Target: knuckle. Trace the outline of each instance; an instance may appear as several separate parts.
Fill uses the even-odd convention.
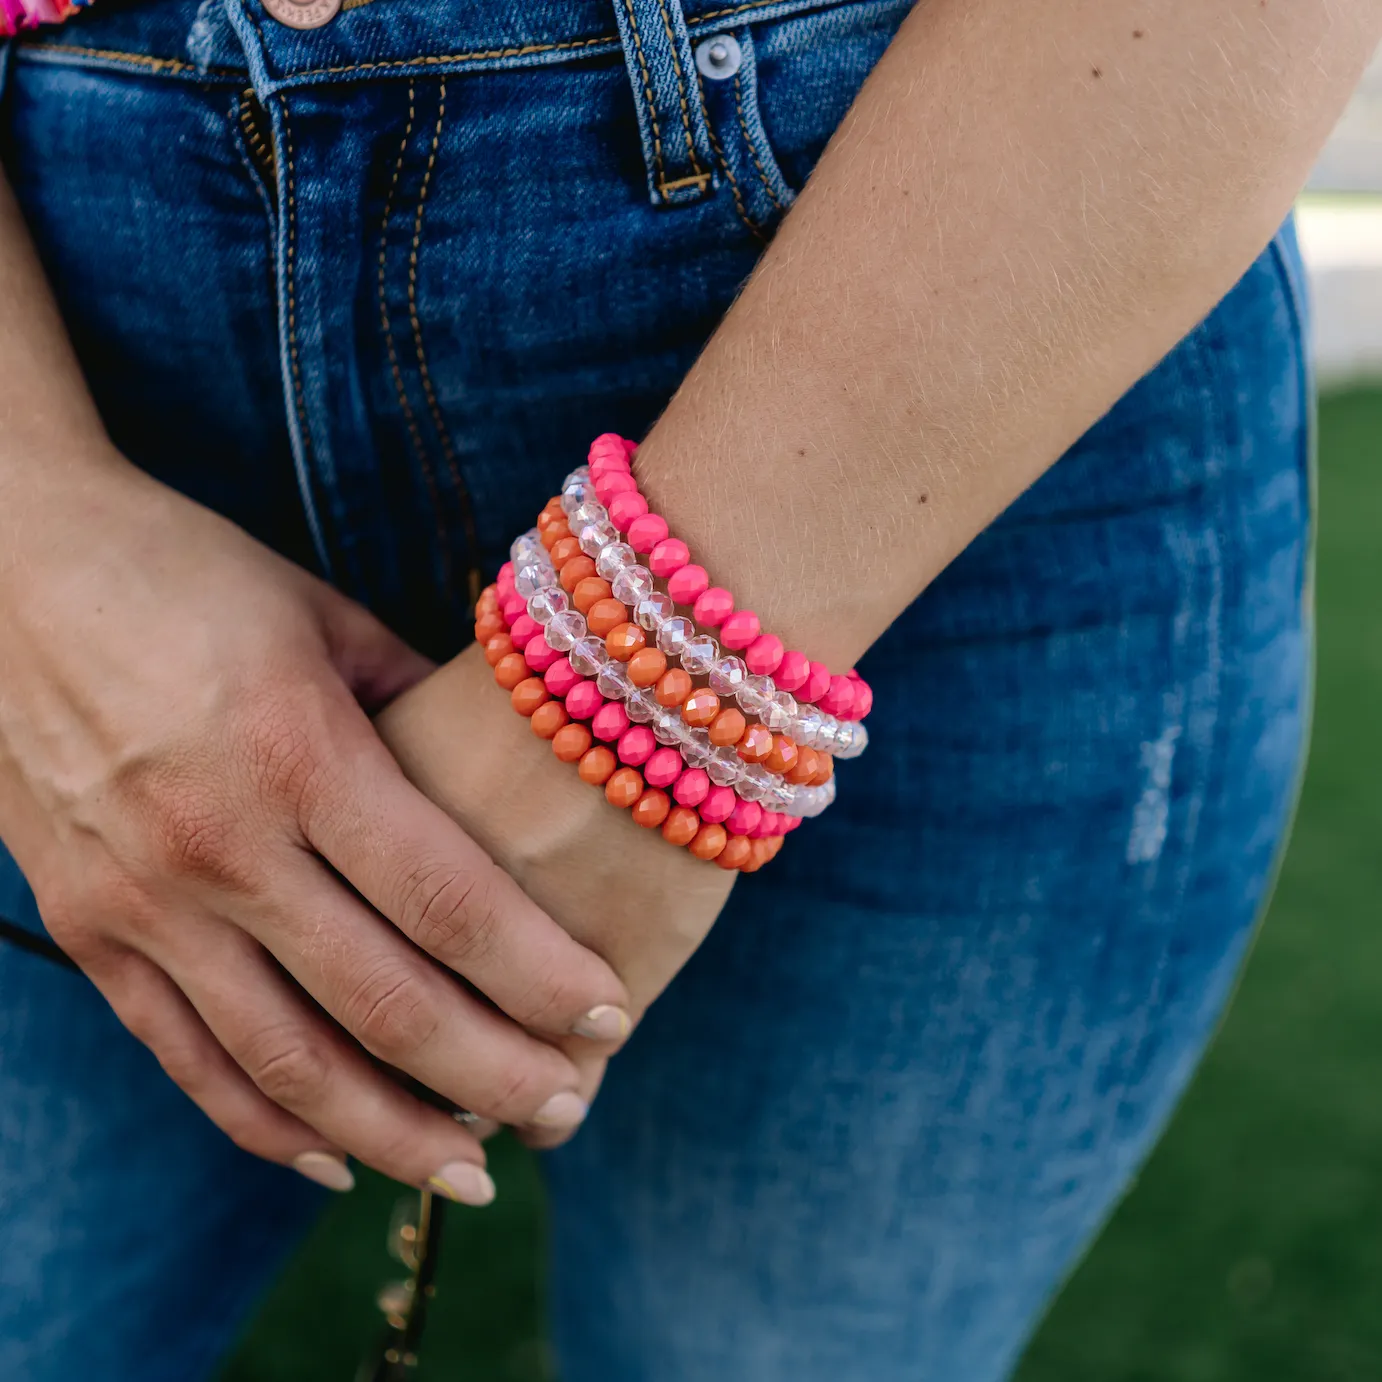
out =
[[[391,962],[377,968],[356,984],[345,999],[342,1014],[345,1025],[368,1050],[385,1059],[405,1057],[426,1045],[438,1029],[439,1019],[428,1000],[424,984],[416,973],[402,965]]]
[[[575,980],[554,965],[548,965],[533,977],[522,992],[513,1001],[510,1014],[520,1025],[539,1030],[555,1029],[564,1032],[569,1025],[571,1016],[592,1006],[589,1002],[583,1003],[579,997]]]
[[[485,875],[448,869],[427,868],[418,870],[407,882],[402,914],[411,937],[424,950],[458,965],[483,963],[498,943],[499,920],[494,887]]]
[[[555,1082],[541,1076],[534,1070],[524,1065],[515,1065],[495,1074],[477,1096],[473,1107],[475,1111],[494,1118],[503,1123],[520,1123],[525,1121],[545,1100]]]
[[[160,796],[153,816],[155,859],[163,870],[221,887],[241,888],[250,877],[249,862],[252,852],[245,848],[242,826],[228,806],[226,799],[202,788],[177,787]]]
[[[247,1059],[246,1068],[255,1084],[268,1098],[284,1107],[293,1108],[311,1107],[321,1100],[329,1079],[330,1063],[325,1054],[304,1034],[279,1031],[257,1041]]]

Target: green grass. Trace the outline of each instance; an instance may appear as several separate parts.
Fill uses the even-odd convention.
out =
[[[1321,419],[1321,524],[1318,578],[1320,653],[1314,748],[1294,838],[1272,908],[1231,1015],[1165,1140],[1050,1314],[1020,1373],[1020,1382],[1377,1382],[1382,1365],[1382,1036],[1382,597],[1382,391],[1342,394],[1324,402]],[[540,1190],[533,1164],[507,1141],[494,1154],[502,1197],[491,1211],[454,1213],[420,1382],[538,1382],[549,1375],[540,1324]],[[372,1300],[381,1283],[400,1274],[384,1251],[385,1226],[398,1188],[368,1177],[359,1191],[331,1209],[264,1309],[222,1382],[345,1382],[379,1324]]]

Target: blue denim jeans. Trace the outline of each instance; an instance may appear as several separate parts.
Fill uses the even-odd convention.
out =
[[[741,880],[716,930],[616,1062],[586,1129],[548,1162],[554,1329],[565,1382],[993,1382],[1009,1373],[1035,1318],[1143,1159],[1200,1057],[1234,983],[1288,826],[1309,708],[1309,411],[1297,252],[1287,227],[1214,312],[906,610],[861,665],[877,694],[871,752],[841,767],[839,804],[803,829],[769,872]],[[455,651],[466,632],[468,596],[599,430],[643,434],[722,315],[908,7],[897,0],[524,0],[357,0],[315,31],[282,27],[253,0],[103,0],[69,25],[4,53],[0,149],[112,437],[138,463],[341,585],[434,655]],[[0,1375],[15,1382],[188,1382],[208,1374],[320,1201],[310,1185],[237,1152],[165,1079],[81,977],[0,946]],[[2,860],[0,914],[42,927],[21,876]],[[697,58],[707,39],[734,37],[733,72]]]

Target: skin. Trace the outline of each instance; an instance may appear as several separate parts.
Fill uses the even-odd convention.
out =
[[[420,1183],[446,1162],[482,1163],[478,1142],[386,1081],[354,1043],[464,1104],[548,1143],[573,1126],[533,1127],[541,1102],[562,1089],[592,1095],[615,1045],[571,1036],[581,1014],[603,1004],[641,1014],[709,930],[732,880],[621,818],[531,738],[473,648],[434,674],[358,608],[127,466],[105,442],[11,205],[0,208],[0,561],[0,831],[31,880],[48,926],[179,1082],[244,1147],[285,1163],[305,1151],[347,1151],[401,1179]],[[1059,0],[1020,7],[993,0],[927,0],[904,23],[748,286],[638,455],[643,490],[712,573],[786,641],[837,668],[849,667],[908,602],[1227,291],[1277,227],[1382,31],[1378,0],[1165,0]],[[501,1010],[481,1007],[403,937],[475,983]],[[298,984],[340,1021],[340,1032],[315,1017]],[[364,711],[397,696],[372,727]]]

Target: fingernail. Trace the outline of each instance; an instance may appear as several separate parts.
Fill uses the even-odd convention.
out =
[[[600,1005],[593,1008],[574,1024],[572,1034],[592,1039],[606,1041],[622,1040],[630,1033],[632,1025],[629,1015],[621,1008],[611,1005]]]
[[[588,1112],[588,1105],[574,1092],[564,1091],[550,1097],[532,1116],[530,1121],[532,1125],[547,1127],[574,1127],[584,1120]]]
[[[430,1177],[427,1183],[430,1188],[452,1200],[477,1207],[487,1205],[493,1201],[496,1195],[496,1188],[491,1176],[482,1168],[469,1162],[453,1162],[445,1165],[437,1173]]]
[[[350,1191],[355,1186],[355,1177],[343,1158],[322,1151],[310,1151],[298,1155],[292,1162],[294,1169],[307,1178],[333,1191],[342,1192]]]

